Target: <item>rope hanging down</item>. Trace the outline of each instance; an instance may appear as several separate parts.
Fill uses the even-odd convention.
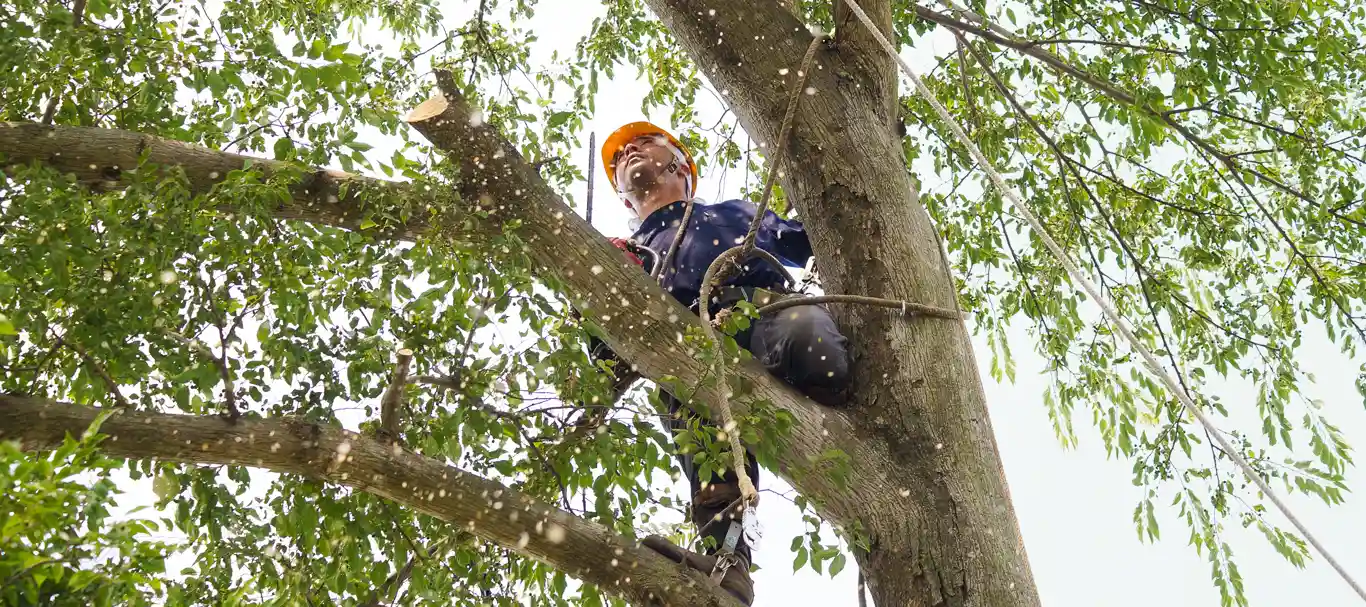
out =
[[[1099,306],[1109,321],[1140,355],[1154,373],[1190,414],[1196,418],[1218,444],[1273,503],[1289,521],[1323,557],[1362,599],[1366,601],[1366,592],[1298,518],[1246,460],[1219,432],[1213,423],[1196,405],[1167,370],[1163,368],[1157,358],[1135,335],[1121,316],[1060,246],[1052,238],[1035,215],[1024,203],[1013,187],[1009,186],[958,124],[862,9],[855,0],[843,0],[845,4],[863,24],[912,81],[917,91],[933,108],[938,116],[950,129],[962,145],[967,148],[975,161],[987,174],[993,185],[1009,199],[1057,260],[1062,264],[1069,274]]]
[[[795,111],[805,86],[815,53],[821,42],[821,37],[814,37],[803,58],[789,100],[772,161],[768,168],[764,191],[744,242],[720,254],[709,266],[704,274],[699,297],[699,312],[704,330],[713,343],[718,346],[717,375],[723,394],[718,404],[718,415],[722,428],[730,437],[733,468],[736,472],[741,494],[739,500],[744,508],[752,506],[759,496],[747,472],[745,455],[728,398],[724,393],[726,389],[724,355],[720,350],[721,339],[712,325],[710,314],[711,293],[714,286],[725,280],[732,267],[752,255],[756,248],[757,233],[768,205],[777,168],[782,162]],[[683,236],[693,205],[690,200],[678,235],[666,259],[671,258]]]

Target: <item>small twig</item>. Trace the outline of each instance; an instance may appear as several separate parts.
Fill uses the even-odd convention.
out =
[[[397,350],[397,359],[394,372],[381,400],[381,422],[380,433],[389,440],[398,441],[399,437],[399,405],[403,399],[404,389],[408,382],[409,369],[413,358],[413,352],[407,348]]]
[[[225,330],[225,318],[219,317],[215,322],[220,341],[221,351],[216,364],[225,387],[225,397],[229,418],[235,420],[240,416],[235,385],[232,379],[228,358],[229,344],[232,338],[232,334],[236,329],[229,331]]]
[[[481,0],[477,11],[476,24],[474,27],[474,32],[478,40],[486,50],[491,50],[484,33],[484,23],[485,13],[487,9],[487,0]],[[467,86],[472,86],[477,71],[480,54],[476,52],[472,57],[472,62],[468,78]]]
[[[49,558],[37,561],[22,569],[9,577],[5,583],[5,587],[13,587],[14,583],[21,579],[33,570],[39,567],[63,562],[61,559]]]
[[[1029,40],[1024,43],[1029,46],[1052,45],[1058,44],[1073,45],[1094,45],[1123,48],[1182,56],[1186,56],[1186,52],[1180,50],[1104,40],[1080,39],[1046,39],[1044,40]]]
[[[424,551],[413,544],[409,538],[404,534],[405,539],[413,549],[414,553],[400,570],[388,577],[381,587],[372,592],[368,601],[363,603],[363,607],[382,607],[381,597],[389,598],[408,580],[419,558],[426,559],[430,555],[440,551],[451,541],[452,537],[444,537],[434,541],[428,549]]]
[[[64,339],[60,336],[56,336],[52,345],[34,368],[34,375],[25,393],[32,393],[48,364],[52,361],[56,354],[64,344]]]
[[[441,40],[431,45],[430,47],[415,54],[408,59],[406,63],[410,67],[417,59],[431,52],[455,38],[473,33],[473,30],[467,28],[453,32],[448,32],[447,36]]]
[[[542,167],[548,164],[558,161],[563,160],[563,156],[554,156],[552,157],[546,158],[532,162],[530,162],[531,167],[539,173]]]
[[[234,420],[240,417],[240,412],[237,408],[235,390],[230,371],[225,361],[226,357],[219,357],[214,355],[208,346],[196,339],[190,338],[172,329],[162,329],[165,334],[193,351],[197,354],[213,363],[218,370],[225,386],[226,397],[229,418]],[[224,346],[226,356],[226,342]]]
[[[449,377],[429,376],[413,376],[406,379],[407,384],[414,384],[425,385],[455,391],[461,388],[460,378],[453,376]]]
[[[100,377],[119,406],[128,409],[132,408],[130,404],[122,395],[118,388],[118,384],[114,380],[109,374],[104,366],[93,358],[82,348],[77,344],[62,337],[62,343],[77,353],[95,372]]]
[[[564,506],[567,511],[573,512],[567,487],[558,471],[554,468],[541,450],[531,438],[526,434],[525,430],[522,426],[520,418],[515,418],[513,423],[518,433],[527,445],[529,449],[539,461],[544,469],[553,476],[561,493],[562,501]]]
[[[505,412],[483,403],[474,403],[473,406],[494,417],[506,420],[513,424],[518,433],[534,456],[538,459],[544,468],[553,475],[560,489],[565,508],[572,512],[567,487],[559,473],[549,462],[534,440],[529,437],[522,426],[523,416],[513,412]],[[450,379],[427,376],[418,376],[404,380],[406,384],[414,383],[433,386],[453,391],[459,389],[458,385],[452,384]],[[400,365],[402,356],[400,352]],[[399,401],[395,401],[395,407]]]
[[[861,568],[858,575],[857,590],[859,607],[866,607],[866,582],[864,573]]]
[[[968,107],[970,119],[970,126],[978,127],[977,110],[973,95],[969,85],[969,76],[967,70],[967,59],[963,49],[964,40],[959,36],[956,42],[956,51],[959,61],[960,82],[962,86],[964,94],[964,100]]]

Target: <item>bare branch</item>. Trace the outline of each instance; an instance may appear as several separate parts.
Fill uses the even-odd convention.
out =
[[[1045,39],[1041,40],[1030,40],[1026,42],[1031,46],[1052,45],[1060,44],[1069,45],[1092,45],[1132,49],[1150,52],[1183,56],[1188,55],[1183,51],[1174,49],[1103,40],[1079,39]]]
[[[65,87],[65,83],[59,85],[53,91],[51,97],[42,117],[41,122],[46,125],[51,125],[54,119],[56,110],[60,104]],[[73,31],[79,31],[84,22],[84,14],[87,2],[84,0],[74,0],[72,11],[73,20],[72,25]]]
[[[380,432],[388,439],[396,442],[399,438],[399,406],[403,399],[404,389],[408,382],[408,375],[414,352],[405,348],[397,351],[397,358],[394,371],[389,384],[381,399],[381,421]]]

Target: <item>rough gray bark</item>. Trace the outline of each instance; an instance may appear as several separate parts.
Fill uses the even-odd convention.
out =
[[[860,442],[886,450],[886,488],[860,494],[861,505],[842,522],[860,521],[872,534],[873,548],[860,558],[877,605],[1038,605],[1038,601],[987,413],[984,395],[965,324],[936,318],[899,319],[869,307],[838,307],[837,319],[851,339],[857,392],[850,419],[864,438]],[[803,100],[786,156],[803,159],[799,166],[785,166],[781,183],[809,231],[827,292],[866,295],[953,308],[957,291],[941,252],[934,226],[909,180],[881,83],[896,82],[889,62],[869,56],[885,52],[869,46],[861,33],[845,32],[839,44],[825,50],[808,82],[817,92]],[[776,76],[811,39],[797,21],[772,0],[729,4],[708,0],[646,0],[718,89],[732,91],[728,100],[748,133],[772,142],[781,128],[782,90]],[[859,3],[875,20],[889,22],[889,0],[864,0]],[[855,470],[866,471],[873,462],[854,460]]]
[[[0,440],[18,440],[24,449],[43,450],[59,447],[66,436],[80,437],[103,412],[115,412],[100,427],[102,451],[110,456],[217,465],[239,465],[318,478],[384,497],[440,519],[464,526],[469,533],[561,570],[639,605],[736,607],[739,603],[710,584],[704,575],[689,571],[605,528],[521,494],[512,489],[407,450],[342,429],[298,419],[240,419],[234,423],[218,417],[113,410],[0,394]]]

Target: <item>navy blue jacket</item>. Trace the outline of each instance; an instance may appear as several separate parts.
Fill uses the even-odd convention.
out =
[[[703,277],[709,265],[724,251],[742,243],[757,210],[757,204],[742,200],[730,200],[710,205],[696,204],[682,243],[665,275],[662,285],[676,300],[696,312]],[[786,265],[802,268],[812,255],[809,239],[800,222],[781,218],[772,211],[766,211],[757,235],[756,246],[773,254]],[[687,203],[681,200],[659,209],[645,218],[631,238],[638,244],[651,248],[662,260],[672,245]],[[783,275],[768,262],[759,258],[751,258],[742,265],[744,271],[736,274],[722,284],[777,289],[784,285]],[[652,271],[648,257],[645,261],[645,271]]]

